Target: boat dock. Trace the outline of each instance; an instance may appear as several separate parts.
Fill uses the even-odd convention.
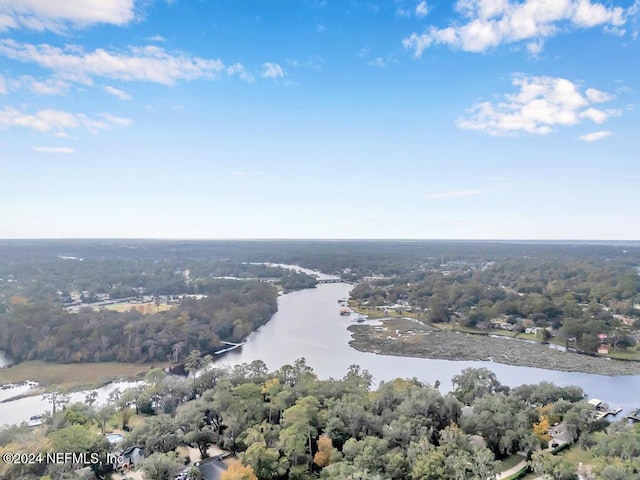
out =
[[[627,420],[628,419],[634,422],[640,422],[640,409],[637,409],[633,411],[627,416]]]
[[[230,346],[214,352],[214,355],[220,355],[228,352],[238,348],[246,344],[247,342],[240,343],[222,342],[220,342],[226,345]]]
[[[619,407],[611,410],[605,410],[597,411],[595,418],[597,420],[604,418],[609,415],[613,415],[614,416],[618,414],[623,410]]]
[[[594,417],[595,420],[599,420],[611,415],[615,416],[622,411],[622,408],[618,407],[614,409],[610,409],[608,404],[604,403],[601,400],[593,398],[587,402],[595,408]]]

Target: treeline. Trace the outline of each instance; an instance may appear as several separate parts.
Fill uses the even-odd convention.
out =
[[[593,410],[579,387],[559,387],[548,382],[508,389],[488,369],[467,369],[453,378],[454,392],[443,394],[436,385],[425,384],[415,379],[399,379],[382,383],[377,390],[371,391],[371,375],[354,364],[342,379],[319,380],[303,359],[270,373],[261,360],[225,370],[211,368],[196,378],[177,379],[157,370],[150,371],[142,385],[124,392],[115,391],[107,405],[97,406],[93,397],[72,405],[62,391],[52,391],[47,394],[53,410],[43,431],[35,432],[18,426],[0,431],[0,452],[38,453],[47,449],[102,454],[111,447],[92,425],[97,425],[103,433],[114,427],[125,429],[133,413],[150,414],[125,436],[123,446],[142,446],[146,458],[141,466],[149,480],[172,478],[186,463],[176,453],[181,446],[196,447],[204,459],[210,445],[216,444],[237,454],[241,463],[224,473],[222,479],[295,480],[359,478],[365,480],[485,480],[506,469],[499,462],[514,453],[522,452],[537,475],[560,480],[577,480],[577,466],[545,449],[551,442],[549,427],[561,423],[565,442],[577,442],[593,457],[591,476],[584,478],[623,479],[639,478],[640,470],[638,451],[640,429],[623,424],[594,419]],[[34,479],[46,474],[59,479],[78,465],[5,465],[0,465],[1,478]],[[197,466],[188,471],[197,478]]]
[[[169,248],[170,242],[110,243],[108,247],[89,241],[44,241],[0,242],[0,313],[9,307],[16,299],[23,302],[46,302],[67,304],[73,302],[71,292],[82,293],[83,303],[97,302],[98,295],[108,295],[111,300],[140,295],[206,294],[206,285],[209,280],[221,277],[233,277],[239,279],[266,279],[277,280],[287,291],[314,287],[317,282],[313,277],[275,266],[247,262],[248,256],[243,257],[238,249],[231,259],[213,245],[209,250],[200,248],[176,252]]]
[[[640,242],[600,244],[561,242],[554,243],[534,242],[446,241],[315,241],[290,240],[272,241],[166,241],[132,240],[11,240],[0,241],[0,277],[6,280],[8,275],[31,279],[53,268],[56,278],[64,277],[71,283],[76,276],[85,277],[86,267],[81,264],[89,261],[94,269],[107,260],[115,269],[120,265],[130,272],[151,274],[166,267],[173,267],[164,274],[191,269],[200,277],[211,275],[214,268],[218,275],[242,276],[243,272],[248,270],[252,276],[260,276],[258,269],[265,267],[250,262],[266,262],[294,264],[355,280],[371,274],[402,275],[415,271],[417,267],[438,268],[442,263],[459,262],[481,266],[485,262],[528,258],[553,264],[563,264],[568,258],[574,262],[583,260],[595,265],[633,268],[640,266]],[[131,269],[126,266],[135,263],[142,268]],[[67,272],[73,268],[73,275]]]
[[[223,280],[210,280],[203,284],[203,290],[209,295],[202,299],[184,298],[177,309],[157,314],[142,315],[134,311],[119,313],[108,311],[96,312],[90,309],[83,309],[77,313],[70,313],[50,303],[36,303],[17,305],[0,315],[0,350],[4,350],[18,362],[25,360],[39,360],[55,362],[97,362],[110,361],[131,362],[178,361],[195,349],[208,353],[217,349],[222,341],[240,341],[257,328],[267,322],[277,310],[277,292],[272,285],[262,282],[243,282]]]

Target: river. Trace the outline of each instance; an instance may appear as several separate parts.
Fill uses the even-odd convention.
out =
[[[217,363],[231,365],[250,362],[257,359],[263,360],[270,369],[276,369],[285,364],[291,364],[302,356],[321,378],[340,378],[344,376],[349,366],[354,363],[371,372],[376,383],[398,377],[409,378],[413,377],[432,384],[439,379],[442,391],[451,390],[451,378],[466,367],[486,367],[494,371],[502,383],[513,387],[524,383],[553,382],[559,385],[577,385],[583,388],[590,398],[599,398],[613,407],[620,406],[626,411],[640,406],[640,376],[620,376],[616,377],[511,366],[489,362],[465,362],[376,355],[355,350],[348,345],[350,334],[346,329],[353,321],[352,317],[339,315],[339,300],[348,296],[352,285],[337,283],[320,285],[316,288],[289,293],[278,298],[278,311],[267,324],[249,336],[248,341],[242,348],[227,354]],[[39,395],[0,404],[0,425],[17,423],[28,420],[30,416],[42,413],[50,407]],[[115,386],[122,388],[132,384],[124,383],[105,387],[99,390],[99,396],[103,401]],[[87,392],[77,392],[71,399],[81,401]],[[330,278],[324,274],[320,278]]]

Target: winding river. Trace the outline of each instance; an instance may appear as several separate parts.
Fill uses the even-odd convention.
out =
[[[640,406],[640,376],[607,376],[511,366],[489,362],[465,362],[376,355],[372,353],[359,352],[348,345],[350,334],[346,328],[354,321],[351,317],[339,315],[339,300],[348,296],[352,286],[340,283],[320,285],[316,288],[294,292],[278,297],[278,311],[268,323],[252,334],[242,349],[232,351],[219,360],[220,364],[234,365],[259,359],[264,361],[270,369],[276,369],[285,364],[291,364],[302,356],[321,378],[342,378],[351,364],[356,364],[372,373],[376,383],[399,377],[415,377],[422,381],[432,383],[439,379],[443,392],[451,389],[451,378],[466,367],[486,367],[494,371],[502,383],[513,387],[524,383],[553,382],[559,385],[579,385],[592,398],[599,398],[614,407],[620,406],[626,411]],[[50,407],[39,395],[0,404],[0,425],[17,423],[28,420],[30,416],[42,413]],[[122,388],[132,383],[113,384],[98,390],[100,399],[106,399],[110,391],[117,387]],[[21,392],[15,390],[0,391],[0,399],[12,397]],[[87,392],[74,393],[71,399],[81,401]],[[320,274],[318,278],[331,278]]]

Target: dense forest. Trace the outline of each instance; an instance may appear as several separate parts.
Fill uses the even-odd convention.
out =
[[[182,458],[185,446],[196,450],[205,459],[212,444],[227,450],[241,460],[221,476],[226,480],[343,479],[380,480],[487,480],[515,461],[547,479],[576,480],[578,465],[558,452],[564,447],[583,452],[580,458],[590,458],[584,479],[640,479],[640,429],[622,422],[612,423],[596,418],[580,387],[559,387],[547,382],[508,389],[487,369],[466,369],[453,378],[454,392],[443,394],[436,385],[423,384],[414,378],[385,382],[373,391],[371,375],[354,364],[342,379],[319,380],[303,359],[270,373],[261,360],[224,370],[210,368],[201,376],[185,378],[170,377],[159,370],[150,370],[141,386],[123,392],[115,391],[106,405],[97,405],[89,395],[84,403],[70,404],[64,392],[52,390],[47,394],[53,408],[41,429],[18,426],[0,430],[0,452],[37,453],[48,451],[64,451],[93,453],[133,446],[141,447],[146,458],[139,467],[147,480],[169,479],[186,466],[190,478],[199,478],[198,467]],[[63,478],[82,464],[0,465],[0,477],[10,479]],[[116,447],[105,442],[104,432],[113,429],[124,431],[123,445]],[[562,428],[562,445],[557,447],[553,431]],[[107,474],[109,466],[91,465],[96,473]],[[192,365],[197,364],[198,352],[192,352]]]
[[[134,310],[122,313],[105,310],[95,311],[90,308],[81,309],[78,313],[69,313],[57,305],[48,303],[18,304],[0,316],[0,348],[10,354],[16,362],[35,359],[54,362],[87,362],[110,361],[132,362],[177,361],[184,358],[189,351],[196,349],[210,353],[219,348],[222,341],[237,342],[268,321],[277,309],[277,293],[274,286],[263,282],[241,282],[230,280],[210,280],[204,289],[208,296],[200,299],[184,297],[175,309],[160,313],[143,315]]]

